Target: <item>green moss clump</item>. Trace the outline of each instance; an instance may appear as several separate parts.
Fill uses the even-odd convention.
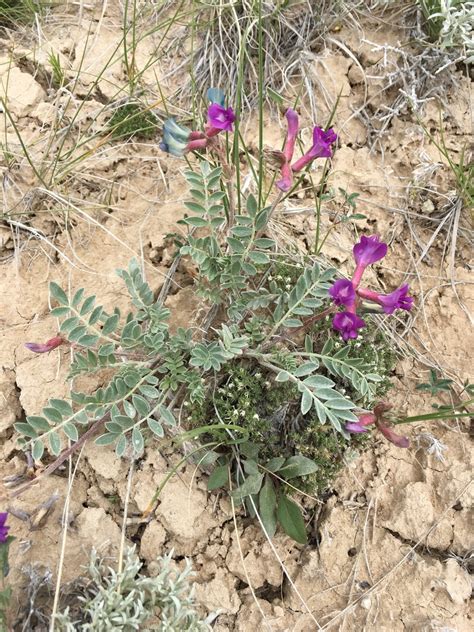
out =
[[[189,418],[191,427],[198,427],[205,424],[232,423],[245,428],[249,434],[249,441],[262,445],[260,456],[264,458],[271,458],[282,453],[279,434],[276,429],[273,417],[276,412],[281,406],[296,396],[296,389],[288,383],[277,384],[261,371],[252,365],[241,364],[227,367],[225,380],[220,383],[209,398],[201,405],[195,406]],[[217,441],[229,439],[223,430],[222,437],[215,433],[211,436]]]
[[[297,433],[293,433],[292,438],[295,453],[300,454],[314,461],[318,466],[318,470],[314,473],[292,481],[293,485],[304,492],[317,495],[322,493],[328,489],[332,481],[344,464],[344,458],[347,454],[349,449],[359,449],[369,441],[370,435],[352,435],[350,444],[337,432],[329,425],[321,425],[314,416],[311,421],[303,431]]]
[[[259,445],[258,461],[263,465],[272,458],[282,456],[288,457],[298,453],[314,460],[319,466],[318,471],[314,474],[295,479],[292,484],[310,494],[323,493],[329,486],[331,481],[344,463],[344,456],[349,447],[354,448],[354,441],[349,442],[329,425],[321,425],[314,410],[303,417],[299,411],[300,394],[296,386],[288,382],[283,383],[275,382],[272,375],[267,375],[257,366],[243,363],[239,365],[226,367],[226,379],[217,386],[212,396],[199,406],[194,406],[187,419],[192,427],[198,427],[206,424],[233,423],[246,429],[249,434],[249,441]],[[223,430],[222,433],[213,433],[206,439],[225,442],[229,437]],[[360,444],[360,440],[357,436],[355,443]]]
[[[134,137],[144,139],[150,139],[154,137],[158,126],[158,122],[155,116],[151,111],[147,110],[140,104],[136,102],[130,102],[118,107],[117,107],[108,122],[108,130],[111,132],[113,139]]]

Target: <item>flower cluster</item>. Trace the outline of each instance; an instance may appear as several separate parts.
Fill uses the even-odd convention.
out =
[[[408,285],[404,285],[387,295],[381,294],[366,288],[359,287],[365,270],[368,266],[384,258],[387,253],[387,244],[379,240],[378,235],[368,236],[362,236],[360,241],[354,246],[353,251],[356,267],[351,280],[339,279],[331,287],[328,292],[336,306],[344,306],[345,310],[336,314],[333,319],[333,328],[340,332],[343,340],[355,339],[358,335],[358,330],[363,328],[366,324],[364,320],[358,316],[357,309],[361,300],[370,301],[372,308],[376,306],[387,314],[392,314],[397,308],[409,311],[412,307],[414,299],[408,294],[409,290]]]
[[[174,118],[170,118],[164,123],[163,130],[163,139],[160,145],[160,149],[175,156],[180,157],[186,153],[191,151],[205,149],[211,141],[211,139],[223,131],[229,132],[233,132],[233,124],[236,118],[233,109],[225,107],[225,97],[222,91],[215,88],[210,88],[207,93],[210,104],[207,111],[207,122],[204,132],[200,131],[192,131],[182,125],[179,125]]]
[[[358,415],[358,421],[354,422],[346,423],[345,430],[351,433],[363,433],[369,430],[368,426],[373,425],[383,434],[385,438],[398,447],[405,448],[409,447],[409,441],[407,437],[399,435],[392,430],[387,424],[387,420],[384,415],[388,411],[392,408],[391,405],[384,402],[381,402],[374,407],[373,413],[365,413]]]
[[[326,131],[319,127],[314,127],[313,132],[313,143],[311,148],[304,155],[291,165],[299,126],[298,114],[293,109],[289,108],[285,114],[288,126],[287,136],[285,146],[283,152],[273,152],[274,156],[280,161],[281,179],[276,184],[281,191],[286,192],[291,188],[293,180],[293,173],[299,172],[315,159],[320,157],[329,158],[332,156],[332,145],[337,141],[337,136],[332,128]]]
[[[8,517],[8,513],[6,512],[0,512],[0,543],[4,543],[7,541],[8,533],[10,527],[5,524]]]

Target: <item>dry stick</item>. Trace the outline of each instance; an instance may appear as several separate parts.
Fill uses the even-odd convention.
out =
[[[128,511],[129,502],[131,491],[131,487],[133,476],[135,460],[133,458],[130,465],[129,472],[126,493],[124,504],[124,510],[122,526],[120,546],[118,562],[118,568],[117,572],[119,575],[122,573],[123,565],[123,558],[125,543],[126,530],[126,526]]]
[[[82,451],[81,452],[73,470],[71,472],[72,466],[71,458],[69,463],[70,469],[70,478],[68,486],[67,493],[63,510],[62,521],[63,532],[62,534],[60,556],[57,573],[54,597],[51,616],[50,632],[54,632],[55,626],[55,618],[59,602],[61,583],[66,548],[68,525],[68,516],[73,482],[78,468]]]
[[[360,595],[330,621],[322,627],[323,630],[329,629],[335,621],[352,609],[356,604],[369,595],[381,584],[395,572],[411,555],[416,549],[438,525],[440,522],[450,510],[464,494],[473,483],[469,481],[455,498],[454,500],[450,502],[438,519],[418,540],[391,570],[374,584],[370,589]]]

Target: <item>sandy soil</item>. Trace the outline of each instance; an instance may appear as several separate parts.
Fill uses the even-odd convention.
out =
[[[472,452],[465,423],[419,424],[409,430],[413,446],[406,452],[379,441],[349,465],[335,483],[326,503],[311,511],[310,544],[302,548],[280,534],[274,541],[275,549],[293,581],[285,577],[273,550],[253,523],[239,518],[236,532],[228,500],[207,494],[205,480],[186,467],[165,487],[153,521],[141,524],[140,517],[176,455],[149,450],[133,476],[127,538],[136,544],[151,573],[157,556],[173,548],[176,557],[190,556],[196,571],[197,598],[204,613],[218,612],[215,631],[305,631],[323,628],[385,632],[443,630],[471,631],[469,604],[471,589],[468,558],[474,544],[469,522],[472,499],[471,472]],[[58,322],[48,315],[48,281],[54,280],[71,289],[82,286],[101,297],[106,307],[126,304],[125,288],[113,272],[135,255],[142,258],[151,287],[159,289],[170,259],[164,238],[183,214],[183,162],[160,153],[155,142],[100,144],[94,141],[90,155],[53,187],[53,195],[46,192],[24,158],[3,165],[3,209],[9,214],[0,226],[1,298],[0,394],[1,477],[24,473],[26,461],[16,446],[12,424],[25,414],[36,414],[51,396],[65,396],[69,353],[58,349],[47,356],[34,356],[23,347],[24,341],[47,339],[55,334]],[[398,322],[392,331],[402,350],[390,399],[403,411],[414,415],[430,409],[431,400],[413,389],[427,379],[427,365],[438,366],[458,384],[470,378],[472,335],[468,313],[474,301],[469,271],[469,241],[460,233],[453,258],[450,253],[451,240],[440,223],[446,198],[455,186],[449,170],[408,109],[401,112],[373,144],[363,119],[353,115],[361,107],[375,108],[392,103],[393,92],[381,90],[383,79],[364,79],[364,74],[384,76],[384,60],[373,44],[403,44],[406,33],[400,28],[368,24],[361,30],[344,28],[336,34],[347,50],[335,45],[317,54],[311,67],[324,89],[313,95],[322,121],[341,88],[341,102],[334,124],[342,142],[333,162],[332,184],[360,194],[357,210],[369,218],[359,223],[360,230],[375,231],[391,243],[390,255],[380,268],[377,283],[391,287],[407,279],[418,299],[408,327]],[[5,85],[7,61],[12,55],[8,95],[14,123],[27,141],[34,164],[47,157],[45,141],[61,99],[41,79],[51,71],[47,56],[49,48],[60,54],[72,74],[84,48],[91,15],[86,10],[82,24],[65,13],[43,26],[41,42],[22,33],[0,43],[0,87]],[[78,459],[67,512],[69,522],[62,582],[70,582],[78,576],[92,545],[117,552],[129,466],[107,449],[88,445]],[[63,534],[61,520],[70,477],[69,465],[7,505],[25,520],[10,517],[13,535],[10,582],[14,587],[14,612],[22,605],[28,564],[50,569],[54,583]],[[447,95],[443,116],[449,145],[456,154],[470,129],[469,81],[455,70],[458,88]],[[87,45],[85,65],[90,76],[99,74],[103,60],[119,39],[118,18],[113,6],[102,14],[97,5],[92,28],[93,45]],[[87,72],[77,84],[68,117],[86,94],[89,102],[77,121],[80,128],[102,106],[98,99],[117,98],[115,87],[123,81],[123,67],[115,63],[100,80],[100,91],[88,96]],[[298,209],[300,213],[279,215],[273,228],[307,248],[316,227],[309,197],[290,201],[285,211]],[[169,299],[175,323],[188,324],[197,311],[190,278],[183,273],[181,287]],[[334,231],[324,254],[340,265],[350,264],[351,228]],[[421,434],[431,432],[445,447],[443,461],[423,448]],[[18,157],[21,149],[13,127],[2,115],[0,133],[6,133],[11,151]],[[439,127],[438,107],[433,100],[424,107],[423,122],[430,130]],[[267,120],[266,144],[279,143],[282,131],[276,118]],[[54,495],[58,498],[40,522],[28,516]],[[140,65],[149,55],[153,42],[144,41],[137,59]],[[153,95],[155,75],[150,69],[144,76]],[[302,118],[309,134],[311,119],[303,107]],[[328,225],[334,204],[327,205],[324,222]],[[397,65],[397,55],[392,52],[387,63]],[[421,190],[412,188],[418,173]]]

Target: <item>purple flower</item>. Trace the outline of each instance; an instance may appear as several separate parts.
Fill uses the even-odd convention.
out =
[[[400,435],[396,433],[389,427],[385,425],[380,422],[377,422],[377,427],[382,434],[383,434],[385,438],[398,447],[403,448],[409,448],[409,441],[408,437]]]
[[[236,118],[232,108],[226,108],[218,103],[213,103],[208,107],[207,118],[206,136],[209,138],[216,135],[221,131],[233,132],[233,124]]]
[[[60,336],[55,336],[47,341],[46,343],[37,343],[31,342],[24,345],[26,348],[35,353],[46,353],[58,347],[64,343],[64,339]]]
[[[361,241],[353,246],[353,254],[357,265],[352,280],[354,288],[357,288],[360,283],[363,274],[367,266],[381,260],[387,253],[387,244],[380,242],[379,237],[375,235],[367,237],[363,235],[360,240]]]
[[[409,439],[405,436],[397,435],[387,424],[387,420],[384,414],[391,410],[392,405],[386,402],[379,402],[374,408],[373,412],[376,418],[376,425],[379,431],[383,434],[385,438],[398,447],[403,448],[409,448]]]
[[[385,313],[392,314],[397,309],[402,309],[407,311],[411,310],[414,301],[413,297],[408,294],[409,290],[409,286],[405,284],[391,293],[386,295],[375,292],[365,288],[359,288],[358,293],[361,298],[369,300],[382,306]]]
[[[164,151],[176,157],[182,157],[186,152],[206,148],[208,141],[203,132],[197,131],[192,131],[176,122],[173,117],[164,122],[163,131],[163,139],[159,146]]]
[[[192,132],[187,128],[181,125],[177,124],[174,118],[171,118],[166,120],[163,126],[163,139],[159,146],[164,151],[174,156],[179,157],[183,156],[188,149],[188,142]]]
[[[386,425],[386,421],[384,415],[391,407],[391,405],[381,402],[374,407],[374,413],[365,413],[358,415],[358,422],[349,422],[345,424],[345,431],[352,433],[363,433],[368,431],[367,426],[375,424],[378,430],[383,434],[385,438],[398,447],[405,448],[409,447],[409,439],[394,432],[390,427]]]
[[[358,416],[358,422],[349,422],[345,424],[345,428],[347,432],[354,433],[363,433],[368,431],[367,426],[375,423],[376,419],[375,415],[372,413],[365,413]]]
[[[397,309],[402,309],[408,311],[410,311],[413,305],[414,298],[408,294],[409,290],[408,284],[406,284],[387,295],[380,295],[379,298],[386,314],[392,314]]]
[[[276,186],[282,191],[287,192],[291,188],[293,179],[292,172],[290,165],[293,156],[299,125],[297,112],[289,107],[285,114],[287,120],[288,126],[287,136],[285,146],[283,152],[279,152],[281,161],[281,172],[282,178],[276,182]]]
[[[350,339],[355,339],[358,335],[357,330],[365,327],[365,321],[360,318],[354,313],[345,311],[335,314],[333,321],[333,328],[341,333],[342,338],[346,341]]]
[[[313,132],[313,144],[310,150],[292,165],[293,172],[298,172],[315,159],[323,157],[328,158],[332,157],[332,149],[331,145],[335,143],[337,139],[337,135],[332,128],[326,131],[319,127],[314,127]]]
[[[387,244],[380,242],[378,235],[374,235],[367,237],[363,235],[360,240],[360,242],[354,245],[353,250],[354,257],[357,265],[364,265],[365,267],[378,261],[385,257],[387,253]]]
[[[337,280],[330,288],[328,292],[336,305],[340,305],[351,306],[355,302],[356,294],[351,281],[344,279]]]
[[[0,543],[5,543],[7,539],[10,527],[5,524],[8,516],[8,512],[1,512],[0,515]]]

